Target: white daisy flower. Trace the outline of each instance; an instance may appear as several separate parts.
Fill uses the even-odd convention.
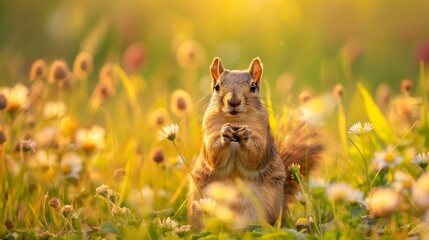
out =
[[[179,130],[179,126],[176,124],[169,124],[171,125],[164,126],[162,130],[159,131],[159,140],[161,141],[167,139],[173,141],[174,141],[176,137]]]
[[[381,151],[375,152],[375,156],[373,161],[377,170],[387,167],[393,167],[397,165],[402,162],[403,158],[395,151],[391,150],[393,149],[389,147],[387,150],[388,151]]]
[[[209,213],[214,213],[215,209],[217,204],[215,203],[217,202],[210,198],[204,198],[194,201],[194,204],[197,209],[205,213],[211,214]]]
[[[363,134],[368,132],[374,129],[373,125],[371,123],[367,122],[365,122],[363,126],[362,126],[361,122],[357,122],[359,123],[356,123],[349,128],[348,133],[357,134]]]
[[[333,202],[353,203],[357,202],[361,202],[363,199],[363,193],[360,191],[355,189],[349,185],[344,183],[334,183],[329,185],[326,189],[326,193],[329,200]]]
[[[399,207],[401,200],[398,192],[393,189],[389,188],[382,188],[378,187],[380,188],[375,188],[371,189],[367,199],[365,200],[368,209],[371,215],[383,217],[386,216]]]
[[[429,162],[429,152],[425,153],[423,152],[418,154],[417,154],[413,160],[411,162],[415,164],[419,165],[420,168],[425,169],[426,169],[427,166]]]
[[[179,227],[179,223],[173,219],[169,217],[168,217],[165,219],[156,218],[154,221],[158,226],[164,229],[170,230],[174,230],[175,228]]]
[[[72,178],[79,179],[81,170],[83,169],[82,163],[83,161],[79,155],[73,152],[69,152],[62,155],[60,164],[61,170],[62,173],[65,178]]]

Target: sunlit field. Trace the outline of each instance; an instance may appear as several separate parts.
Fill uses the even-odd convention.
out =
[[[428,1],[311,0],[227,1],[109,1],[94,0],[90,1],[21,1],[0,3],[0,70],[2,74],[0,78],[0,238],[7,239],[351,239],[425,239],[429,237],[429,174],[425,172],[429,161],[429,116],[428,112],[429,72],[429,42]],[[314,169],[306,177],[299,173],[300,166],[294,165],[286,169],[294,178],[299,191],[287,199],[287,207],[273,226],[263,221],[248,226],[224,205],[236,195],[236,189],[220,186],[212,196],[192,203],[202,213],[204,226],[200,229],[187,220],[190,171],[200,153],[203,137],[202,118],[212,93],[210,67],[215,57],[220,57],[227,69],[247,69],[251,60],[258,56],[264,65],[259,96],[267,110],[274,140],[282,139],[291,115],[298,115],[320,134],[324,150]]]

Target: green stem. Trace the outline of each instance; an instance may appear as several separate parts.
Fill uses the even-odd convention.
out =
[[[296,178],[308,203],[309,203],[310,215],[313,217],[314,225],[319,236],[320,237],[322,237],[322,233],[319,227],[319,220],[316,216],[314,209],[314,207],[307,190],[302,182],[301,178],[300,173],[296,173],[292,172]]]
[[[364,154],[353,141],[349,138],[348,138],[349,140],[357,150],[362,158],[362,159],[364,163],[366,179],[367,191],[368,194],[370,190],[370,185],[368,172],[368,168],[366,158]],[[363,140],[362,141],[363,143]]]
[[[183,156],[179,150],[174,140],[172,141],[175,148],[177,152],[183,161],[191,177],[194,182],[197,189],[201,198],[203,198],[203,195],[200,188],[199,187],[197,182],[191,171],[190,166],[186,159]]]

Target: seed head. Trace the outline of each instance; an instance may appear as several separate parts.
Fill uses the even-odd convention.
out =
[[[165,153],[163,148],[159,147],[156,147],[152,149],[150,156],[151,156],[150,158],[157,163],[162,163],[165,159]]]
[[[32,150],[30,151],[36,152],[36,142],[34,140],[30,139],[25,139],[27,140],[21,140],[19,143],[20,150],[21,149],[25,152],[29,151]]]
[[[55,209],[59,207],[60,206],[60,202],[59,199],[58,199],[54,197],[50,199],[49,204],[50,207]]]
[[[0,145],[4,144],[7,140],[7,139],[3,131],[1,129],[0,132]]]
[[[39,79],[43,79],[46,75],[46,65],[47,67],[45,60],[41,59],[38,59],[32,64],[30,72],[30,81],[34,81]]]
[[[192,40],[188,40],[181,44],[178,49],[176,55],[176,59],[179,65],[180,66],[185,69],[195,69],[202,65],[204,61],[205,57],[205,53],[204,49],[201,44],[197,42]]]
[[[161,108],[152,112],[149,116],[149,121],[150,125],[154,128],[158,128],[158,129],[164,126],[169,123],[170,119],[169,115],[166,109],[162,108]]]
[[[190,113],[193,109],[193,103],[191,97],[187,91],[180,89],[177,90],[172,93],[171,104],[171,109],[172,113],[179,117],[183,117]]]
[[[4,224],[6,228],[6,229],[11,230],[15,228],[15,224],[12,220],[8,219],[6,219],[4,223]]]
[[[122,182],[124,177],[125,177],[126,173],[125,169],[123,168],[118,168],[120,169],[116,169],[113,176],[113,180],[118,183]]]
[[[8,105],[8,101],[5,95],[0,93],[0,110],[4,110]]]
[[[54,61],[50,68],[48,80],[51,84],[59,82],[66,82],[71,80],[71,76],[69,68],[67,64],[64,60],[58,60]]]
[[[85,79],[92,73],[93,69],[93,59],[91,54],[87,52],[82,52],[80,53],[79,53],[74,62],[73,67],[73,72],[77,77],[81,79]]]
[[[145,64],[147,56],[145,46],[141,43],[137,42],[132,44],[125,50],[125,52],[123,56],[123,62],[125,69],[126,69],[133,72],[137,71],[139,69]]]
[[[306,103],[312,99],[312,95],[311,92],[307,91],[302,91],[299,95],[299,102],[302,104]]]
[[[401,83],[401,92],[405,95],[409,96],[411,88],[412,88],[413,84],[412,80],[408,79],[403,79]]]
[[[335,95],[338,98],[342,98],[344,93],[344,88],[342,84],[336,84],[336,85],[333,90],[334,97]]]

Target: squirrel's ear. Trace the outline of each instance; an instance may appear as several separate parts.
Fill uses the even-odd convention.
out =
[[[215,57],[217,58],[214,58],[213,62],[210,68],[211,74],[214,83],[215,82],[216,82],[221,74],[224,72],[224,68],[221,59],[219,57]]]
[[[259,86],[260,84],[260,80],[262,76],[263,71],[263,67],[261,62],[259,58],[257,57],[258,58],[254,58],[251,64],[250,63],[249,71],[256,85]]]

